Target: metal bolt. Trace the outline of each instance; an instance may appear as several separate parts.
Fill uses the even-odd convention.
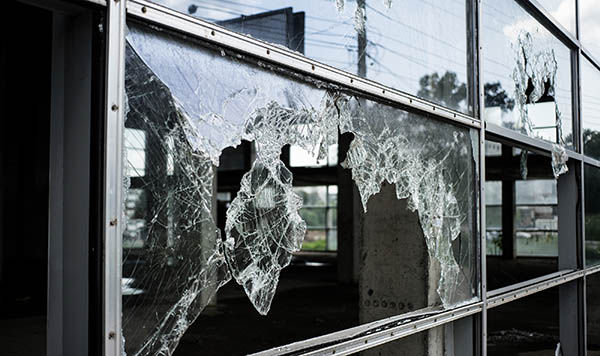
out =
[[[114,111],[117,111],[119,107],[117,106],[119,105],[113,104],[111,108],[113,112]]]
[[[117,219],[115,218],[113,219],[109,222],[110,226],[114,226],[117,225]]]
[[[147,9],[144,5],[144,7],[142,7],[141,11],[144,13],[148,12],[147,11]]]
[[[110,331],[108,336],[109,340],[111,340],[115,338],[116,334],[114,331]]]

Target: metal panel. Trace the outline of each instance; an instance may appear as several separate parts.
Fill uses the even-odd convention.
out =
[[[480,297],[483,304],[482,311],[480,315],[479,336],[479,348],[476,353],[483,356],[487,356],[487,275],[486,256],[486,220],[485,197],[485,179],[486,175],[485,156],[485,131],[486,125],[483,113],[485,100],[484,93],[483,70],[483,50],[481,38],[482,0],[473,0],[472,5],[476,10],[476,17],[474,33],[476,37],[476,73],[478,93],[478,97],[477,114],[482,124],[480,129],[479,138],[479,210],[480,217],[479,226],[480,239],[479,248],[480,278],[481,282],[480,287]]]
[[[121,216],[122,158],[122,139],[124,108],[124,68],[125,32],[125,1],[109,1],[108,6],[107,31],[107,49],[105,123],[106,132],[104,145],[105,153],[105,163],[104,240],[104,316],[104,355],[111,356],[120,356],[122,351],[121,330],[121,278],[122,248],[120,220]]]
[[[486,132],[495,136],[495,140],[512,145],[515,145],[528,148],[528,150],[543,154],[549,155],[552,149],[552,143],[550,142],[528,136],[520,133],[516,131],[486,122],[485,124]],[[566,153],[570,159],[578,160],[582,160],[582,155],[569,149],[566,149]]]
[[[471,127],[480,128],[480,122],[474,118],[388,87],[378,83],[343,71],[310,59],[292,51],[228,30],[222,27],[178,12],[144,0],[129,0],[127,4],[127,13],[147,22],[151,22],[214,43],[293,70],[302,73],[336,84],[394,103]]]
[[[584,156],[583,159],[584,163],[587,164],[592,165],[590,166],[600,167],[600,160],[595,159],[590,157]]]
[[[487,308],[490,309],[507,303],[533,294],[554,287],[556,287],[574,280],[583,277],[584,273],[583,271],[573,271],[560,276],[556,277],[524,287],[488,298],[487,303]]]
[[[348,355],[371,348],[420,332],[481,312],[483,305],[482,301],[452,310],[439,312],[421,313],[417,312],[399,317],[395,317],[363,325],[332,334],[323,336],[252,354],[254,356],[268,356],[283,355],[300,352],[306,350],[302,355]],[[382,327],[387,324],[418,317],[422,318],[393,327]],[[428,316],[423,317],[423,313]]]

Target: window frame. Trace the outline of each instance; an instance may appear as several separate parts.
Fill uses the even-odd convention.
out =
[[[472,87],[475,92],[474,115],[469,116],[323,64],[287,50],[225,29],[219,26],[174,11],[144,0],[113,1],[85,0],[89,2],[106,6],[108,10],[107,33],[107,46],[104,161],[105,185],[104,218],[104,354],[118,356],[121,352],[120,324],[121,296],[121,243],[119,220],[121,196],[120,185],[123,118],[124,114],[123,91],[125,24],[126,17],[168,28],[239,53],[247,54],[266,62],[357,91],[364,94],[464,126],[479,129],[479,228],[480,246],[479,265],[480,301],[459,308],[442,311],[393,328],[351,339],[342,343],[318,348],[309,354],[348,354],[373,347],[421,331],[472,315],[477,315],[477,335],[473,336],[478,355],[486,355],[487,309],[494,307],[555,286],[561,286],[561,293],[575,292],[573,297],[561,299],[561,314],[569,307],[582,313],[584,321],[576,325],[561,322],[561,343],[567,354],[574,349],[578,354],[585,349],[585,293],[581,292],[588,275],[600,272],[600,266],[586,267],[584,258],[585,238],[583,193],[584,163],[600,168],[600,161],[585,156],[583,150],[580,110],[579,71],[579,59],[584,57],[600,70],[600,63],[580,44],[579,0],[576,1],[576,33],[572,34],[561,25],[535,0],[514,0],[571,50],[573,125],[575,150],[568,150],[570,174],[559,179],[559,194],[572,196],[559,203],[559,216],[575,217],[570,223],[559,226],[559,234],[566,243],[559,243],[559,258],[565,256],[556,273],[488,292],[486,282],[486,231],[484,183],[486,134],[549,156],[552,146],[546,142],[482,121],[481,113],[483,108],[482,51],[478,28],[481,22],[481,0],[468,0],[469,40],[474,48],[467,61],[474,80]],[[289,345],[289,348],[316,345],[317,339],[330,338],[331,334]],[[337,336],[352,335],[363,326],[340,331]],[[570,325],[571,329],[565,336],[567,342],[563,343],[563,329]],[[277,354],[268,350],[261,355]]]

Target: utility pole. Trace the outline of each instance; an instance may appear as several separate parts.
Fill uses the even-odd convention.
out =
[[[358,68],[357,75],[361,77],[366,77],[366,58],[367,54],[366,50],[367,46],[366,23],[366,0],[357,0],[357,7],[355,17],[355,21],[358,21],[360,16],[364,17],[360,21],[364,21],[360,26],[356,26],[357,33],[358,47]]]

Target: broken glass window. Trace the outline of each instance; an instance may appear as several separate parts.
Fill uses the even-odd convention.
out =
[[[487,122],[515,130],[532,137],[536,137],[568,147],[573,147],[571,72],[569,49],[556,38],[513,0],[484,1],[482,23],[487,23],[482,29],[485,107],[484,114]]]
[[[431,120],[377,103],[369,101],[362,102],[353,99],[347,103],[350,113],[342,115],[340,131],[354,134],[346,160],[340,164],[345,168],[351,169],[353,178],[358,187],[364,211],[367,212],[368,200],[380,191],[383,183],[395,184],[396,199],[407,199],[407,209],[417,212],[430,256],[439,263],[441,269],[437,291],[443,305],[447,307],[471,295],[471,276],[465,275],[461,267],[467,262],[456,258],[453,243],[461,234],[468,234],[473,224],[473,203],[469,194],[475,190],[472,180],[463,178],[474,176],[474,170],[471,134],[468,129],[457,128],[449,124]],[[469,259],[472,246],[467,243],[461,245],[460,257]],[[468,238],[462,242],[472,241]]]
[[[176,2],[164,0],[155,0],[155,2],[176,10],[277,45],[282,46],[324,63],[468,114],[473,112],[467,61],[468,43],[467,1],[434,1],[406,0],[396,2],[392,0],[358,1],[334,0],[297,0],[292,3],[279,0],[261,0],[250,3],[241,1],[213,2]]]
[[[361,195],[364,211],[368,210],[369,202],[387,183],[395,186],[394,200],[406,202],[406,210],[418,218],[418,231],[432,266],[423,280],[430,288],[427,305],[442,305],[447,308],[471,299],[476,293],[476,212],[475,205],[479,137],[477,131],[460,127],[369,100],[358,98],[342,91],[262,63],[250,64],[242,56],[211,49],[183,38],[153,29],[132,25],[127,36],[126,89],[128,107],[125,128],[125,160],[124,210],[131,222],[123,236],[135,236],[130,244],[124,244],[123,333],[126,353],[134,355],[170,354],[185,331],[214,297],[217,290],[232,278],[241,285],[256,310],[263,315],[268,313],[275,296],[281,270],[290,264],[294,253],[300,249],[306,232],[306,223],[299,213],[303,203],[293,186],[293,174],[280,158],[284,145],[296,146],[322,160],[336,144],[340,133],[352,133],[353,139],[344,166],[350,170]],[[227,209],[224,231],[218,231],[215,221],[217,179],[214,173],[224,150],[241,144],[242,140],[252,142],[255,149],[252,167],[241,178],[238,191]]]
[[[193,149],[188,138],[194,136],[194,131],[174,100],[171,91],[154,74],[128,45],[126,55],[126,90],[128,107],[125,126],[124,146],[138,148],[125,150],[125,207],[124,211],[128,220],[123,242],[123,275],[125,283],[123,290],[123,332],[126,353],[140,355],[167,354],[174,349],[186,329],[195,319],[217,289],[231,278],[224,256],[223,244],[214,222],[212,205],[214,170],[210,157],[206,153]],[[137,167],[141,164],[144,168],[143,172]]]

